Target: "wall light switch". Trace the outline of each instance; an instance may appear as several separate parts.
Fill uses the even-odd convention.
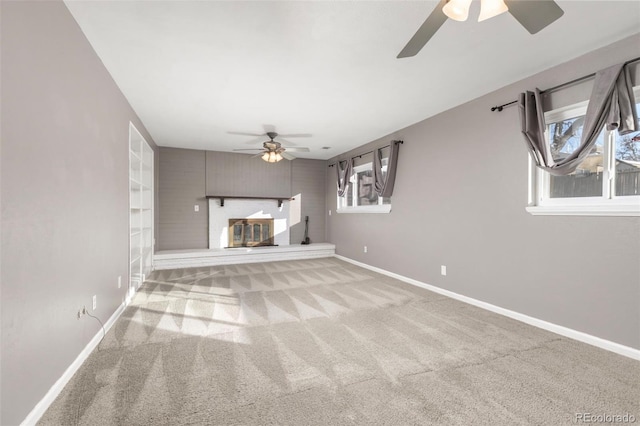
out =
[[[332,214],[331,208],[329,211],[329,216],[333,215]]]
[[[92,302],[93,310],[96,310],[97,306],[97,295],[94,295],[92,299]]]
[[[441,275],[446,276],[447,274],[446,266],[445,265],[441,265]]]
[[[368,248],[365,244],[364,249],[364,253],[367,253],[368,252]]]
[[[199,205],[194,205],[194,210],[195,212],[199,212]]]
[[[120,289],[122,284],[122,276],[118,276],[117,285],[118,285],[118,289]]]

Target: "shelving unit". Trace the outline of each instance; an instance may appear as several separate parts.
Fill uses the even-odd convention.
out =
[[[130,198],[130,264],[128,297],[132,296],[152,270],[152,260],[154,239],[153,220],[153,182],[154,154],[152,149],[135,127],[130,122],[129,135],[129,158],[130,168],[129,172]]]

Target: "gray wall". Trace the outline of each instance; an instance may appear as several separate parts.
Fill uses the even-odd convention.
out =
[[[250,196],[271,197],[291,197],[291,175],[292,161],[285,160],[275,163],[268,163],[253,155],[210,151],[206,151],[207,168],[206,187],[206,195]]]
[[[93,313],[105,322],[123,301],[127,285],[129,240],[128,167],[128,125],[131,120],[149,142],[153,142],[61,1],[45,2],[2,2],[1,30],[2,86],[1,170],[2,230],[1,255],[1,425],[15,425],[22,421],[98,332],[99,324],[88,316],[76,320],[76,313],[83,306],[91,307],[92,295],[97,295],[98,309]],[[117,276],[122,276],[123,286],[117,289]]]
[[[327,170],[327,162],[325,161],[302,159],[297,159],[292,162],[292,194],[297,200],[301,202],[301,213],[300,222],[292,226],[290,230],[290,239],[292,244],[299,244],[304,238],[304,220],[305,216],[309,216],[309,237],[312,243],[322,242],[326,241],[325,230],[326,208],[325,191],[325,178]]]
[[[519,130],[517,106],[507,107],[502,113],[490,112],[490,107],[516,99],[519,92],[536,87],[548,88],[640,55],[640,36],[634,36],[430,118],[341,156],[342,158],[388,144],[393,138],[406,141],[400,148],[397,179],[390,214],[334,214],[328,217],[328,240],[336,244],[338,254],[470,297],[631,347],[640,349],[640,217],[533,216],[527,213],[527,152]],[[336,180],[332,167],[327,179],[327,207],[336,212]],[[572,94],[556,93],[555,107],[576,96]],[[447,265],[447,276],[440,276],[440,265]],[[590,88],[588,83],[582,99],[588,98]],[[363,245],[368,245],[368,253],[363,253]]]
[[[159,188],[158,195],[159,209],[158,213],[159,221],[157,244],[158,250],[179,249],[195,249],[208,247],[208,204],[205,194],[205,151],[161,147],[159,155]],[[199,211],[195,212],[194,205],[199,205]]]
[[[210,151],[189,150],[163,147],[160,151],[159,182],[158,188],[159,218],[157,249],[162,250],[208,248],[208,203],[205,195],[273,197],[287,198],[301,194],[301,216],[310,215],[309,236],[313,243],[326,241],[325,220],[325,185],[326,161],[298,159],[269,164],[251,155]],[[304,236],[304,225],[302,221],[291,228],[290,240],[292,244],[300,243]],[[194,212],[194,204],[200,205],[200,212]]]

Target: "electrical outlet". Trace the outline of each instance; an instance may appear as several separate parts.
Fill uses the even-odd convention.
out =
[[[447,274],[447,270],[445,265],[441,265],[441,275],[446,276]]]
[[[94,295],[92,299],[92,304],[93,310],[96,310],[97,304],[97,295]]]
[[[364,247],[364,253],[367,253],[368,251],[368,249],[366,245]]]
[[[117,283],[118,289],[120,289],[122,285],[122,276],[118,276]]]
[[[194,205],[194,210],[195,212],[199,212],[199,205]]]

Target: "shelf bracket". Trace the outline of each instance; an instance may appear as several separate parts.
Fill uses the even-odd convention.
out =
[[[276,200],[278,201],[278,208],[280,208],[282,206],[283,202],[283,200],[281,199]]]
[[[225,199],[221,197],[220,200],[220,206],[223,207],[224,207],[224,201]]]

